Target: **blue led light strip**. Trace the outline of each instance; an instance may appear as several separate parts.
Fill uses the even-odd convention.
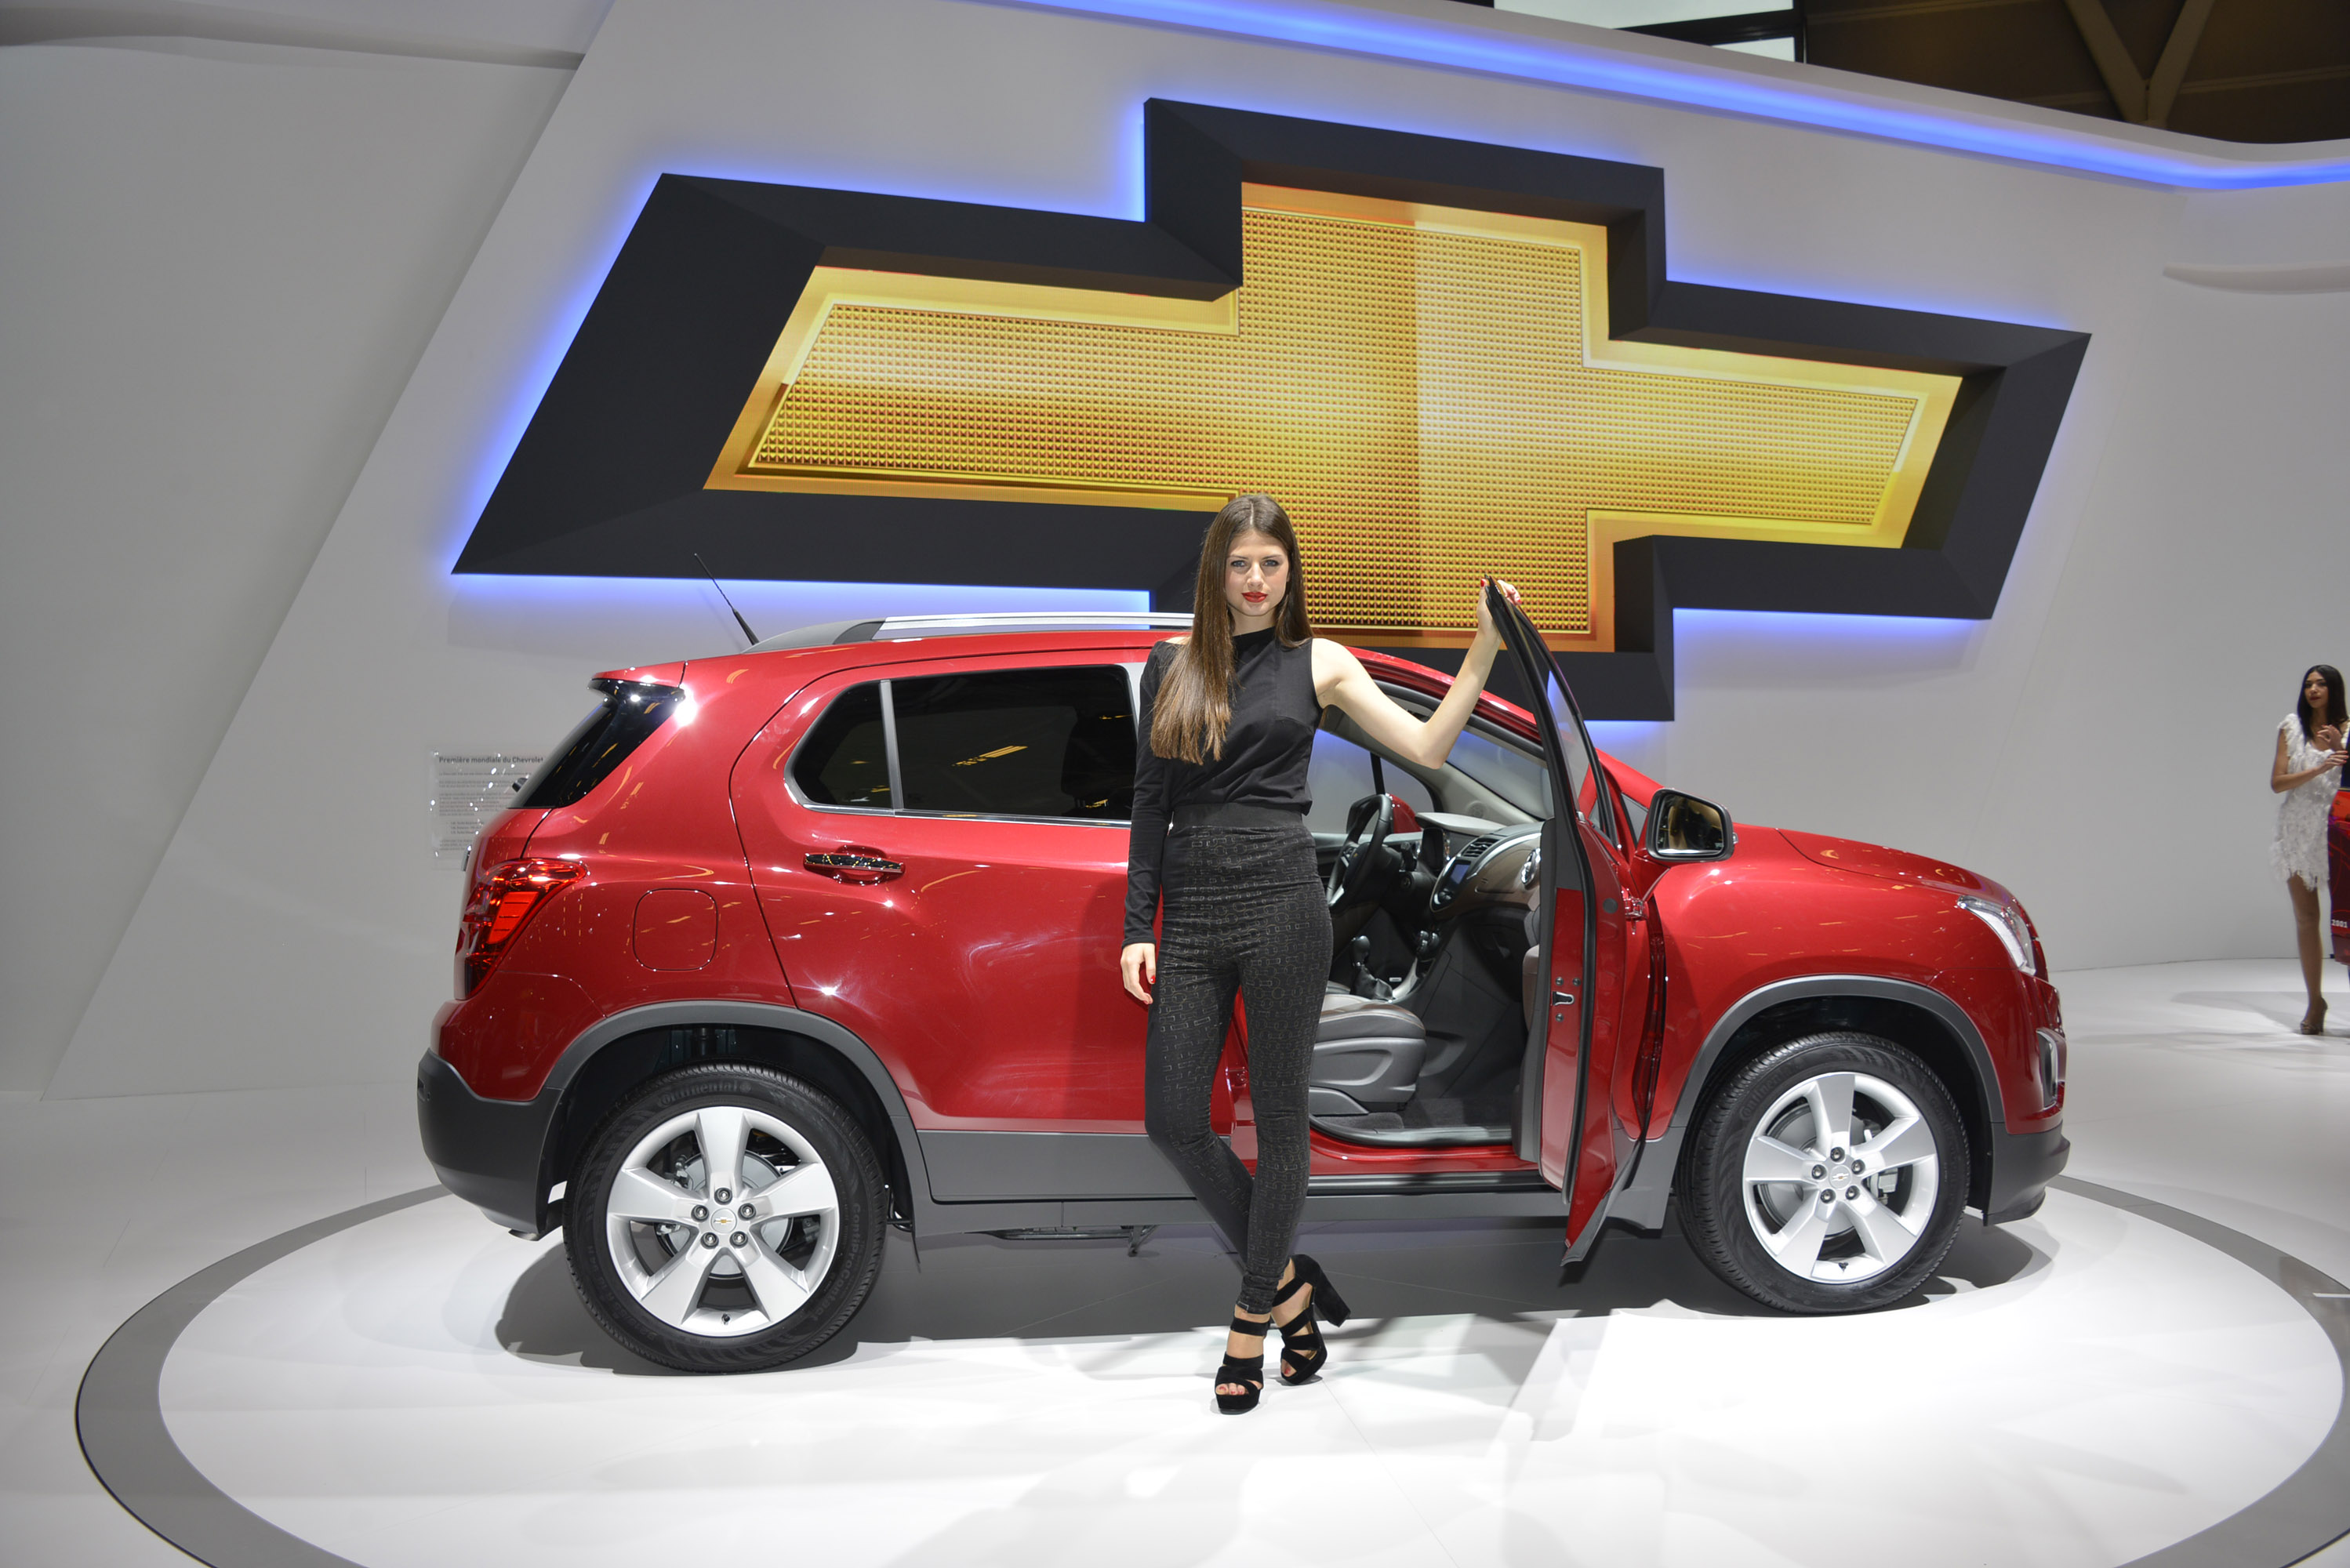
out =
[[[1995,120],[1981,111],[1931,109],[1858,97],[1847,88],[1795,85],[1736,68],[1647,59],[1631,51],[1497,28],[1486,12],[1454,21],[1317,0],[1024,0],[1033,6],[1146,21],[1578,88],[2164,185],[2202,190],[2241,190],[2350,181],[2350,142],[2312,143],[2297,149],[2219,143],[2153,131],[2106,132]]]

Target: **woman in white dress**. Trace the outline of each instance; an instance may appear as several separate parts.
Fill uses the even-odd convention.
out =
[[[2305,1034],[2322,1034],[2326,1006],[2321,992],[2324,950],[2317,888],[2328,871],[2326,838],[2331,805],[2350,753],[2344,751],[2346,721],[2343,678],[2333,666],[2320,664],[2306,671],[2296,711],[2280,722],[2271,783],[2272,792],[2282,794],[2272,860],[2289,888],[2298,927],[2299,952],[2309,1004],[2299,1031]]]

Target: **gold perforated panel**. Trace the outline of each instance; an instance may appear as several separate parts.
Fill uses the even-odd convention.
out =
[[[1316,626],[1362,641],[1461,641],[1472,630],[1471,581],[1489,570],[1514,581],[1540,627],[1584,648],[1610,642],[1609,542],[1631,535],[1673,531],[1898,545],[1948,410],[1954,379],[1606,341],[1605,232],[1577,225],[1252,187],[1243,217],[1246,286],[1214,305],[824,269],[811,283],[712,483],[733,486],[1098,501],[1211,510],[1233,494],[1260,490],[1278,497],[1297,524]]]

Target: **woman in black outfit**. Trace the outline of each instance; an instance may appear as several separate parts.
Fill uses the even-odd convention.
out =
[[[1243,1261],[1243,1286],[1215,1394],[1220,1409],[1235,1415],[1254,1408],[1263,1388],[1263,1340],[1268,1318],[1284,1335],[1283,1382],[1311,1382],[1327,1359],[1314,1309],[1342,1324],[1347,1310],[1313,1259],[1290,1255],[1308,1180],[1307,1075],[1332,950],[1332,924],[1305,817],[1311,745],[1325,704],[1336,704],[1388,751],[1432,768],[1446,760],[1481,691],[1502,642],[1479,592],[1476,637],[1449,694],[1424,722],[1383,695],[1349,649],[1310,634],[1295,532],[1277,503],[1257,494],[1228,504],[1208,528],[1200,565],[1193,634],[1158,644],[1144,669],[1122,969],[1126,989],[1149,1006],[1145,1125]],[[1210,1126],[1211,1089],[1237,993],[1245,1001],[1250,1089],[1259,1147],[1254,1178]],[[1163,932],[1152,938],[1163,891]]]

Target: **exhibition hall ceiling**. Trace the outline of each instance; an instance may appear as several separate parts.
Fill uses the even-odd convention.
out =
[[[2334,0],[1796,0],[1779,5],[1748,0],[1467,0],[1468,4],[1762,53],[1826,67],[2232,141],[2275,144],[2350,137],[2350,6]]]
[[[2350,138],[2350,6],[2334,0],[1446,0],[1503,11],[1702,44],[2229,141],[2283,143]],[[453,0],[254,0],[235,6],[196,0],[151,0],[128,5],[94,0],[0,0],[0,45],[139,37],[189,37],[501,63],[577,66],[609,7],[610,0],[503,0],[494,7]]]
[[[2334,0],[1811,0],[1804,8],[1806,58],[1814,64],[2232,141],[2282,144],[2350,137],[2350,6]]]

